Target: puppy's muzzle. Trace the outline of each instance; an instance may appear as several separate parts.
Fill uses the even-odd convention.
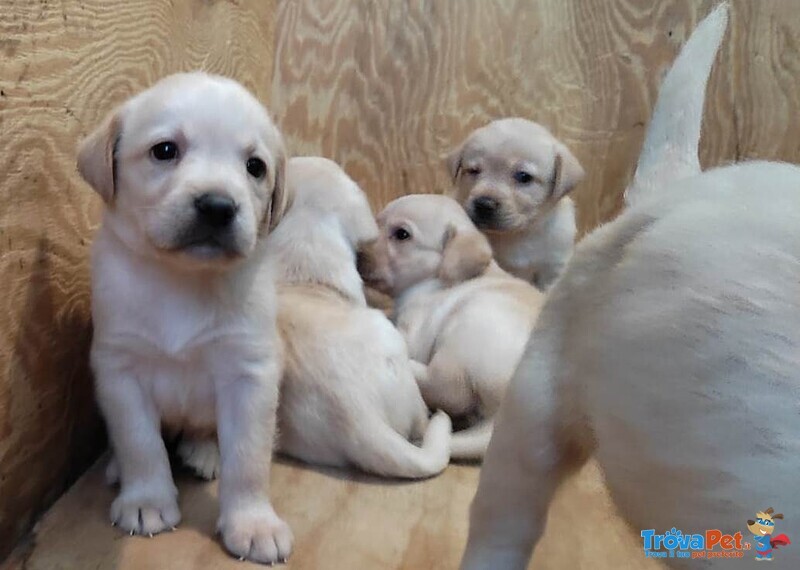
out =
[[[194,205],[198,222],[212,228],[220,229],[225,228],[231,225],[238,211],[238,207],[232,198],[221,194],[213,193],[205,193],[194,199]]]
[[[383,293],[388,293],[390,289],[389,284],[389,277],[386,270],[378,260],[376,242],[372,242],[363,246],[357,251],[356,260],[357,270],[365,284],[367,286]]]
[[[196,257],[204,259],[213,259],[221,257],[234,257],[241,254],[236,232],[235,223],[239,207],[231,197],[221,193],[209,192],[195,197],[191,206],[194,210],[192,218],[188,225],[179,233],[175,248]]]
[[[474,223],[480,227],[485,226],[493,225],[496,220],[497,213],[499,208],[499,203],[496,199],[486,196],[482,196],[473,200],[471,210],[471,217]]]

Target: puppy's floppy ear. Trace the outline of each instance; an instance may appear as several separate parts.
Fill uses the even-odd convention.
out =
[[[106,118],[100,127],[95,130],[82,141],[79,147],[77,163],[80,174],[102,198],[106,204],[112,204],[115,195],[116,175],[115,152],[121,135],[122,123],[119,108]]]
[[[492,259],[492,249],[486,237],[476,229],[457,229],[451,225],[447,230],[444,239],[442,259],[438,273],[438,278],[446,285],[451,285],[471,279],[483,273],[488,266]]]
[[[287,160],[285,148],[282,141],[279,141],[279,146],[276,155],[276,159],[274,181],[270,202],[269,219],[269,231],[273,231],[292,204],[293,192],[292,186],[286,183],[286,176]]]
[[[447,155],[445,159],[445,163],[450,174],[451,180],[454,184],[457,179],[461,169],[462,156],[463,150],[463,143],[460,144]]]
[[[551,197],[557,200],[561,198],[568,193],[584,178],[585,174],[584,170],[577,159],[567,147],[560,143],[555,143],[554,148],[555,157],[551,180]]]

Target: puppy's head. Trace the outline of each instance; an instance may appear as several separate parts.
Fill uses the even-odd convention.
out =
[[[366,283],[383,292],[396,297],[411,287],[426,280],[438,279],[448,286],[477,276],[483,273],[492,260],[492,251],[487,239],[476,229],[459,205],[449,197],[435,195],[408,195],[392,202],[378,215],[379,238],[360,260],[359,269]]]
[[[366,196],[356,182],[349,177],[339,165],[332,161],[321,157],[295,157],[288,161],[288,182],[293,195],[292,211],[305,216],[304,220],[308,223],[309,216],[336,220],[344,237],[355,253],[362,247],[375,241],[378,236],[378,228]]]
[[[584,172],[575,156],[545,128],[536,123],[518,118],[496,120],[475,131],[447,157],[447,164],[454,184],[450,195],[460,203],[477,226],[484,231],[511,232],[524,230],[542,213],[548,211],[583,178]]]
[[[264,108],[244,87],[230,79],[198,73],[171,75],[125,103],[111,114],[102,125],[82,142],[78,156],[78,167],[81,174],[103,199],[107,210],[106,221],[121,240],[133,249],[185,264],[222,267],[251,253],[259,237],[274,228],[287,208],[289,197],[284,185],[285,153],[282,138]]]

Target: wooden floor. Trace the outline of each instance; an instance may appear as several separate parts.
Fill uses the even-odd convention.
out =
[[[295,551],[287,567],[293,569],[416,570],[457,568],[467,531],[467,511],[477,483],[478,469],[472,466],[451,466],[440,477],[416,483],[390,482],[334,471],[320,471],[289,462],[276,463],[271,479],[275,506],[291,525],[296,536]],[[186,475],[179,475],[183,521],[177,531],[152,538],[128,537],[109,525],[107,514],[114,492],[103,484],[102,465],[98,464],[55,504],[38,525],[34,545],[19,565],[27,570],[90,569],[242,570],[259,567],[229,558],[213,535],[217,506],[217,484],[199,482]],[[552,507],[547,531],[530,567],[539,569],[644,570],[661,568],[646,558],[636,537],[616,515],[607,496],[598,467],[592,462],[562,487]]]

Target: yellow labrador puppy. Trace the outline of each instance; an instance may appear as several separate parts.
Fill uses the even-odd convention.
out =
[[[696,29],[664,82],[624,213],[583,240],[568,267],[551,292],[500,411],[471,512],[469,539],[462,569],[524,569],[543,530],[549,503],[564,474],[595,450],[614,500],[644,546],[673,567],[728,567],[732,561],[715,555],[755,556],[753,551],[734,549],[735,535],[746,530],[747,511],[776,503],[783,511],[800,513],[800,495],[796,492],[800,459],[800,167],[757,161],[700,172],[697,156],[706,80],[727,24],[727,6],[721,6]],[[691,557],[692,551],[677,549],[674,557],[654,538],[673,529],[696,545],[710,528],[731,536],[727,550],[706,542],[700,558]],[[800,550],[790,547],[775,554],[776,568],[800,568]]]
[[[195,72],[170,76],[122,105],[80,145],[78,170],[105,202],[103,221],[92,248],[92,272],[94,335],[91,356],[99,404],[107,423],[121,489],[109,512],[113,523],[131,534],[153,535],[176,525],[180,519],[176,490],[161,432],[162,426],[198,435],[218,434],[221,462],[219,529],[226,548],[237,557],[268,563],[287,558],[293,545],[290,529],[272,509],[265,486],[268,480],[280,375],[280,344],[276,327],[277,308],[272,277],[265,262],[265,239],[282,217],[288,197],[283,185],[285,159],[282,139],[264,108],[238,82]]]
[[[306,157],[289,160],[288,183],[294,194],[294,204],[271,238],[271,253],[278,268],[279,296],[279,328],[286,347],[286,365],[279,410],[280,450],[310,463],[337,466],[355,465],[362,470],[386,476],[410,478],[430,477],[442,471],[449,462],[450,419],[440,411],[431,420],[415,380],[403,338],[383,313],[367,307],[362,281],[356,269],[356,253],[361,246],[376,239],[379,232],[363,191],[333,162],[323,158]],[[420,448],[408,440],[421,440]]]
[[[450,195],[462,205],[474,223],[489,238],[496,260],[503,269],[545,291],[562,271],[572,252],[576,231],[574,205],[567,195],[584,176],[584,171],[575,156],[542,125],[520,118],[507,118],[494,121],[470,134],[464,142],[449,155],[447,161],[453,183]]]
[[[531,285],[506,273],[492,260],[490,247],[486,239],[474,226],[458,203],[447,197],[436,195],[411,195],[392,201],[378,217],[382,235],[361,260],[361,270],[369,284],[395,297],[395,322],[405,336],[411,356],[417,363],[417,379],[424,398],[429,406],[442,409],[453,416],[472,417],[475,425],[453,434],[451,453],[457,459],[482,459],[491,435],[492,420],[523,351],[544,296]]]

